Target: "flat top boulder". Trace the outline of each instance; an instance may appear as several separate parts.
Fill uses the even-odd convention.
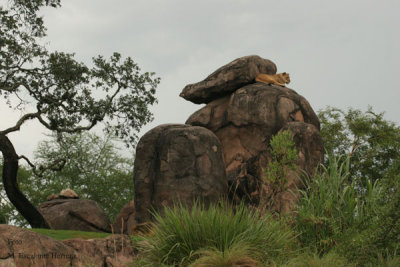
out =
[[[50,225],[52,229],[59,230],[78,230],[83,231],[106,232],[111,232],[110,222],[109,219],[101,207],[94,200],[80,199],[74,199],[71,198],[67,199],[55,199],[42,203],[39,207],[39,211]]]
[[[255,79],[260,73],[267,74],[276,74],[277,69],[275,64],[270,60],[261,58],[260,56],[254,55],[239,58],[225,65],[218,69],[202,81],[192,84],[186,85],[180,95],[180,96],[187,100],[197,104],[208,103],[214,100],[227,95],[248,84],[254,83]]]

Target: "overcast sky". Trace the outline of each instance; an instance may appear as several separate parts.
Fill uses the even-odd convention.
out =
[[[108,57],[115,51],[133,58],[144,71],[154,71],[161,79],[157,95],[159,103],[152,108],[155,119],[143,129],[140,135],[159,124],[170,123],[183,123],[195,111],[202,107],[184,100],[178,96],[185,85],[199,81],[221,66],[239,57],[254,54],[275,61],[279,72],[289,72],[292,80],[289,86],[307,99],[315,111],[330,106],[342,108],[352,107],[365,110],[369,104],[378,112],[386,112],[386,118],[399,124],[400,104],[400,0],[337,0],[333,1],[313,0],[292,1],[248,0],[119,0],[112,1],[99,0],[70,0],[62,2],[62,8],[42,10],[48,30],[49,49],[76,53],[76,59],[89,63],[92,57],[101,54]],[[31,155],[39,140],[43,139],[45,130],[34,122],[20,128],[21,132],[10,136],[16,147],[17,153]],[[0,102],[0,130],[14,125],[21,114],[6,109],[5,103]]]

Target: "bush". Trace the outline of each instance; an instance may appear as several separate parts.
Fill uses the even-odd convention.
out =
[[[147,246],[143,249],[144,259],[141,266],[159,266],[163,264],[177,266],[188,266],[200,257],[218,257],[230,252],[242,249],[241,255],[249,260],[264,262],[273,260],[281,263],[293,251],[294,245],[293,233],[269,216],[262,216],[256,211],[250,210],[242,204],[236,207],[235,211],[229,206],[222,203],[206,208],[202,205],[197,203],[189,210],[181,205],[165,209],[165,215],[155,214],[156,222],[153,235],[149,237]]]
[[[297,208],[297,213],[295,219],[295,227],[300,234],[299,239],[304,245],[308,246],[316,253],[320,255],[324,254],[341,242],[347,243],[352,236],[359,231],[367,228],[371,223],[372,218],[375,218],[378,206],[378,201],[382,195],[382,187],[379,182],[369,183],[365,190],[357,190],[357,181],[349,179],[349,158],[341,158],[329,157],[327,167],[321,166],[321,171],[316,174],[314,178],[305,180],[306,185],[305,190],[299,190],[302,195],[299,201]]]

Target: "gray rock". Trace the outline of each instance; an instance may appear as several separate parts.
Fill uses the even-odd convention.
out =
[[[175,124],[168,124],[156,127],[145,134],[140,140],[137,146],[134,167],[134,181],[136,213],[135,218],[139,224],[153,220],[149,210],[162,211],[164,206],[172,207],[178,200],[185,205],[191,205],[195,199],[200,199],[206,204],[218,201],[221,196],[226,195],[228,189],[220,141],[213,133],[205,128],[187,125]]]
[[[197,104],[204,103],[208,103],[219,98],[230,94],[236,90],[248,84],[254,83],[257,75],[261,73],[268,74],[275,74],[277,70],[276,65],[271,61],[255,55],[239,58],[218,69],[201,82],[187,85],[180,94],[180,96],[187,100]]]
[[[108,217],[98,204],[94,200],[78,199],[55,199],[42,203],[39,207],[39,211],[50,225],[52,229],[59,230],[74,230],[100,232],[111,232],[111,224]]]
[[[113,229],[114,233],[133,235],[135,227],[137,224],[135,218],[135,207],[134,200],[132,200],[122,208],[120,212],[117,216],[113,225]]]
[[[257,204],[257,195],[263,176],[263,168],[267,167],[271,157],[268,146],[271,138],[281,130],[289,127],[296,134],[294,139],[299,152],[299,159],[297,163],[300,168],[311,173],[323,156],[323,147],[322,140],[319,134],[319,120],[306,99],[291,89],[284,87],[262,83],[255,83],[243,87],[228,96],[212,101],[189,117],[186,123],[192,125],[205,127],[213,131],[221,142],[223,151],[227,176],[231,188],[235,188],[235,193],[239,198],[246,199],[252,203]],[[279,210],[287,211],[288,201],[279,206]],[[298,184],[296,180],[291,182]]]

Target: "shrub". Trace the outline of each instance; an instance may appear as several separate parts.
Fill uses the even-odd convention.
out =
[[[376,216],[378,205],[378,201],[382,195],[382,187],[379,182],[369,183],[365,190],[357,190],[357,181],[349,179],[349,158],[341,158],[329,157],[327,167],[321,166],[321,171],[316,174],[314,178],[305,180],[306,185],[305,190],[299,190],[302,195],[299,201],[297,208],[297,213],[295,219],[295,227],[300,234],[299,239],[304,245],[309,246],[312,250],[320,255],[326,253],[339,243],[346,243],[353,238],[354,234],[366,228],[371,224],[371,220]]]
[[[155,214],[156,222],[153,235],[149,237],[148,242],[143,251],[144,255],[143,266],[159,266],[163,264],[177,266],[188,266],[200,257],[217,258],[226,253],[231,254],[238,249],[238,243],[243,250],[241,255],[255,261],[264,261],[269,260],[280,261],[286,259],[294,247],[293,233],[271,217],[267,215],[261,216],[259,212],[247,208],[242,204],[238,205],[234,211],[229,205],[221,203],[217,205],[211,205],[207,208],[197,202],[191,209],[178,205],[173,208],[165,208],[165,215]],[[211,251],[205,253],[206,248]]]

